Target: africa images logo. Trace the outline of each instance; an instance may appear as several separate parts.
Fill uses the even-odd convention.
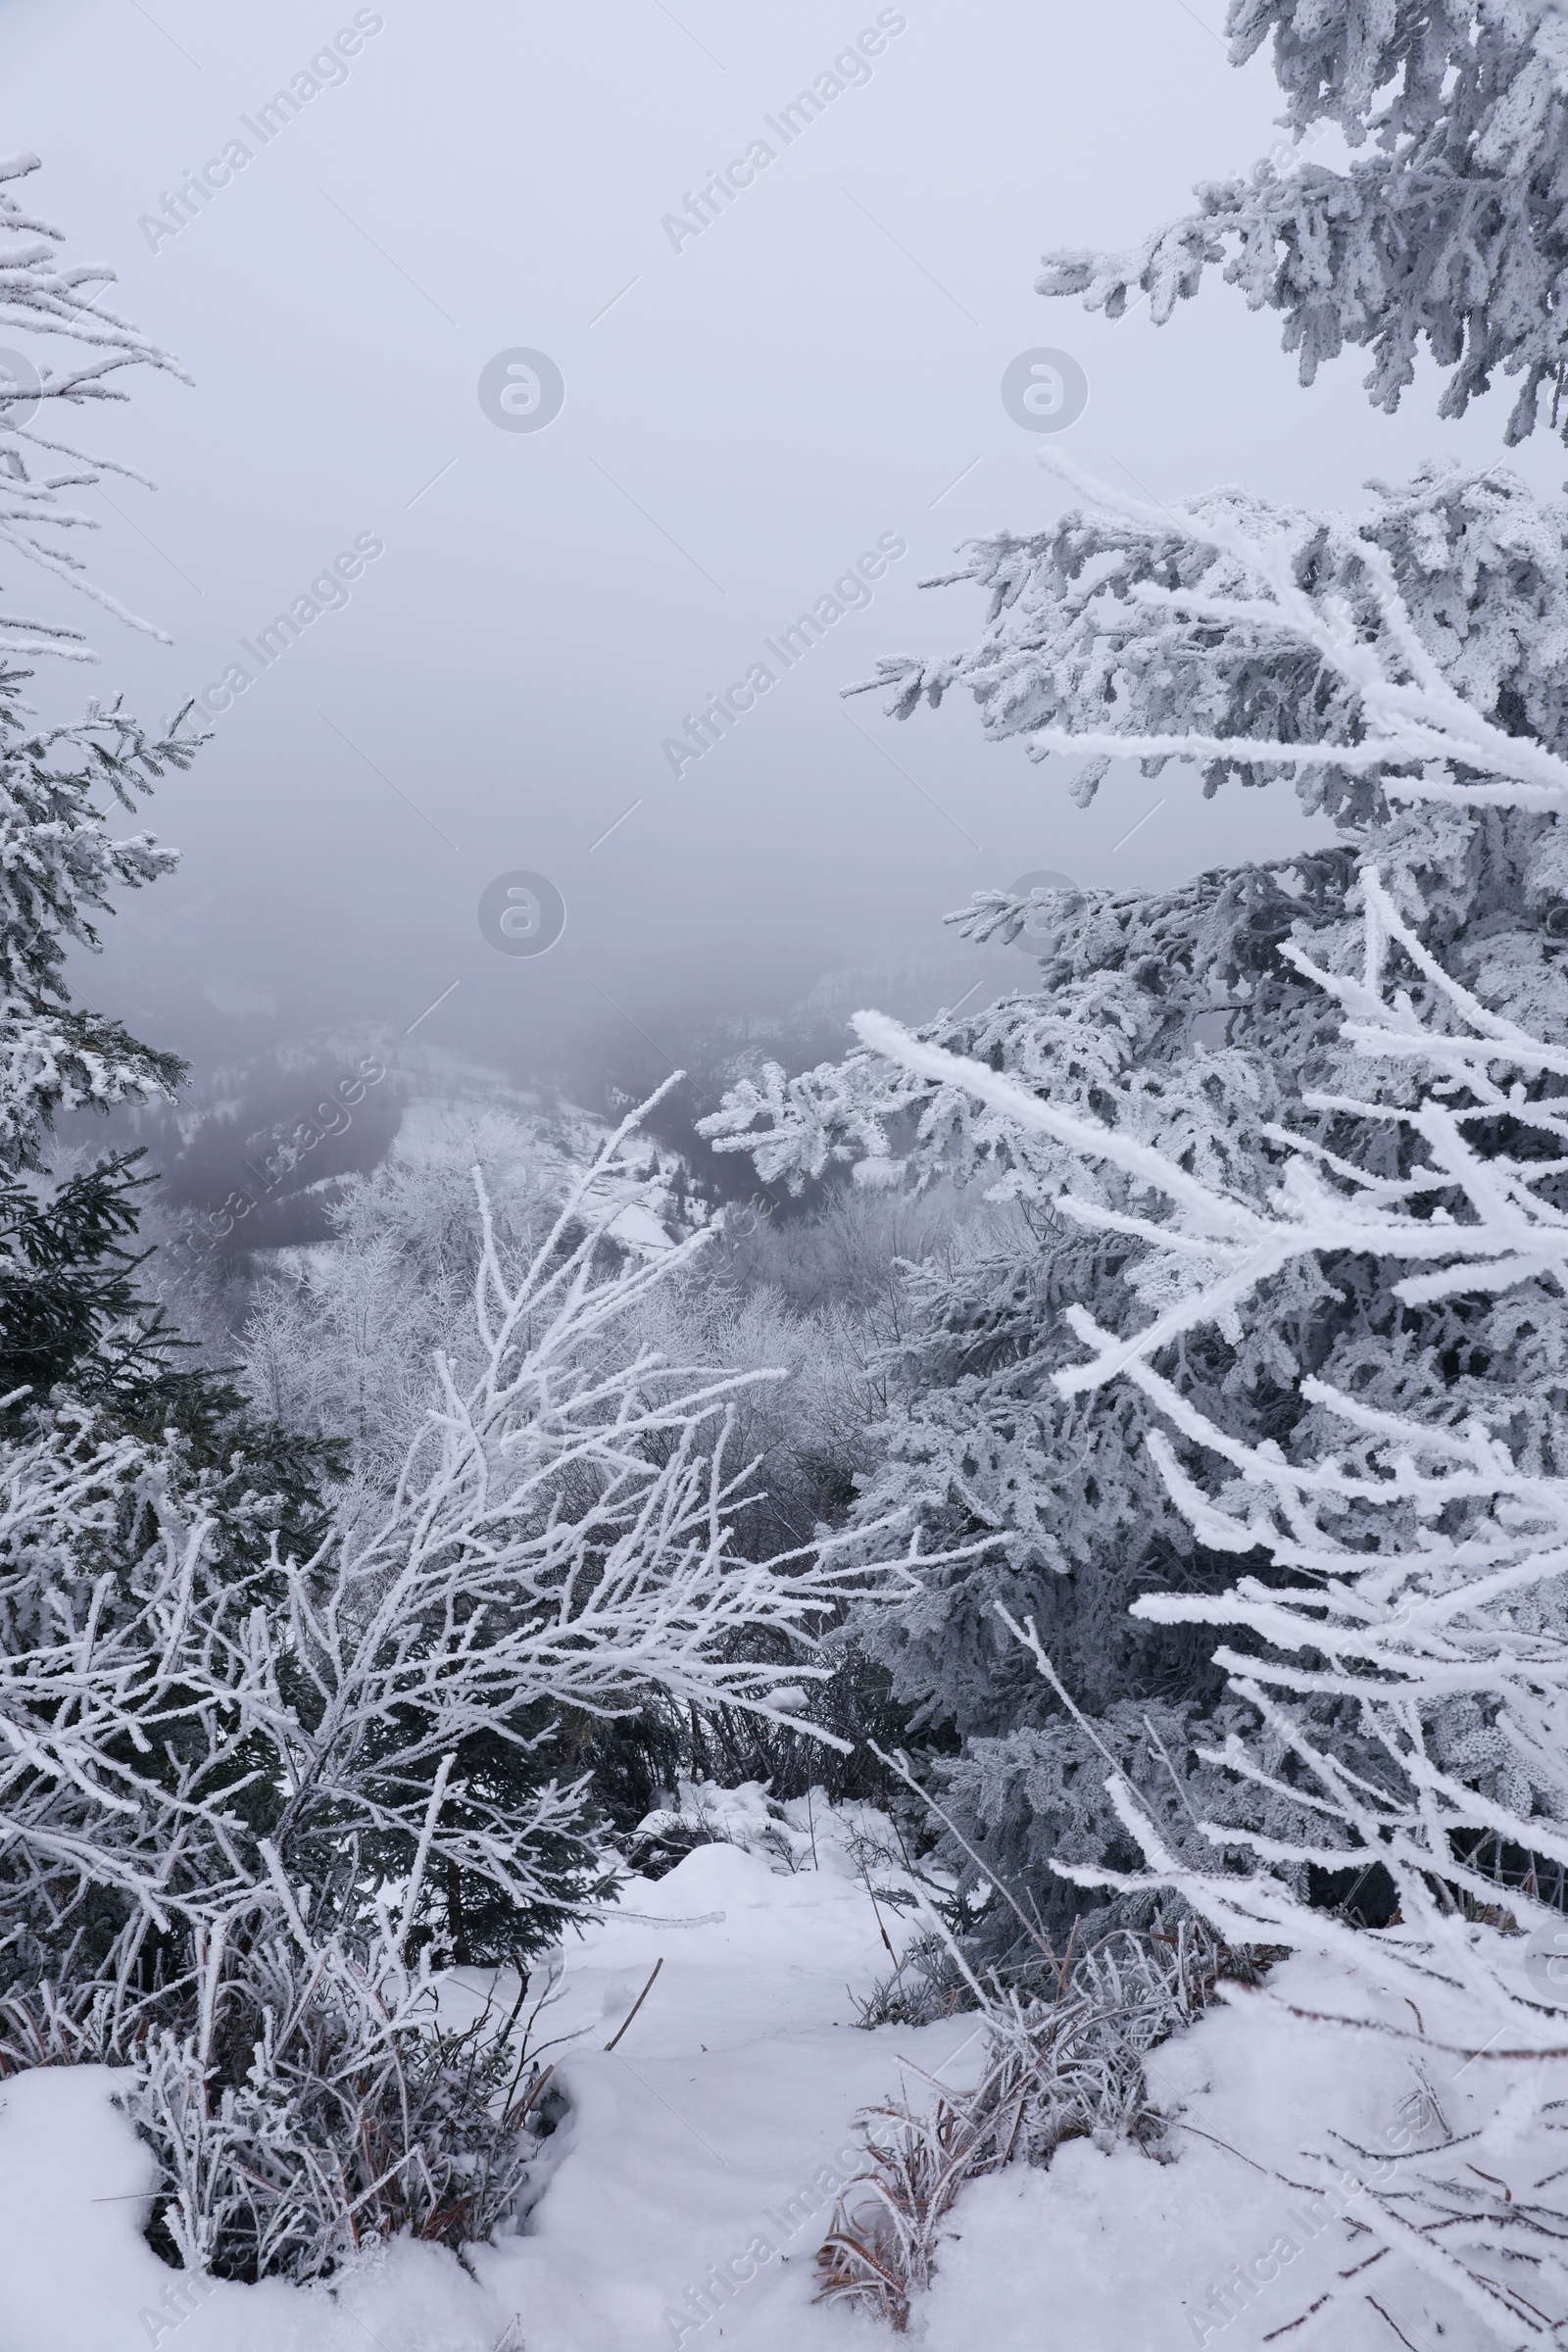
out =
[[[561,937],[565,927],[566,909],[563,896],[546,875],[529,869],[517,869],[496,876],[481,895],[477,909],[479,929],[491,948],[513,957],[531,957],[547,953]]]
[[[1015,423],[1034,433],[1054,433],[1068,429],[1084,414],[1089,402],[1089,381],[1083,367],[1067,352],[1051,347],[1038,347],[1019,354],[1004,372],[1001,389],[1003,405]]]
[[[545,353],[525,346],[499,352],[482,369],[477,386],[480,408],[495,425],[512,432],[533,432],[548,426],[560,413],[566,397],[564,379],[558,365]]]

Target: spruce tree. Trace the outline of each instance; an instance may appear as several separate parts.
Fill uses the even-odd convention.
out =
[[[1047,530],[971,543],[954,575],[987,599],[983,633],[957,654],[883,661],[876,686],[900,719],[966,690],[989,740],[1020,740],[1035,760],[1073,760],[1072,796],[1092,799],[1114,757],[1197,765],[1205,793],[1294,785],[1306,808],[1334,816],[1342,846],[1202,876],[1176,891],[1088,894],[1051,908],[1038,989],[936,1022],[897,1054],[869,1048],[790,1080],[777,1068],[734,1090],[706,1130],[720,1149],[752,1151],[763,1177],[797,1185],[859,1160],[917,1185],[942,1172],[999,1187],[1030,1222],[1034,1245],[919,1276],[920,1340],[894,1365],[885,1459],[864,1507],[906,1498],[942,1536],[995,1537],[977,1560],[929,1573],[919,1601],[862,1628],[904,1699],[965,1740],[950,1779],[965,1834],[1058,1927],[1082,1898],[1047,1869],[1049,1854],[1132,1858],[1085,1723],[1091,1721],[1181,1849],[1197,1813],[1235,1817],[1235,1781],[1206,1763],[1236,1728],[1193,1622],[1231,1577],[1212,1526],[1177,1509],[1149,1444],[1158,1419],[1143,1390],[1074,1388],[1074,1308],[1128,1336],[1159,1303],[1133,1225],[1143,1203],[1138,1176],[952,1082],[958,1060],[1157,1152],[1226,1197],[1262,1201],[1277,1180],[1277,1132],[1334,1133],[1304,1098],[1346,1092],[1348,1060],[1337,1006],[1298,967],[1293,948],[1334,972],[1358,954],[1361,878],[1374,867],[1450,980],[1547,1042],[1564,1035],[1568,871],[1561,831],[1568,512],[1508,472],[1433,464],[1353,513],[1307,514],[1230,490],[1152,509],[1058,466],[1073,502]],[[1122,257],[1050,255],[1041,289],[1120,311],[1141,287],[1157,322],[1215,267],[1282,313],[1306,373],[1349,340],[1374,347],[1373,402],[1394,406],[1421,347],[1453,370],[1444,407],[1455,414],[1498,372],[1525,378],[1506,434],[1519,439],[1561,375],[1555,275],[1565,152],[1563,18],[1547,5],[1254,7],[1238,0],[1230,24],[1239,63],[1272,31],[1296,147],[1244,180],[1199,190],[1201,211]],[[1193,1409],[1243,1446],[1288,1447],[1307,1420],[1300,1383],[1332,1361],[1397,1362],[1405,1399],[1481,1375],[1475,1305],[1450,1296],[1412,1318],[1354,1251],[1282,1269],[1265,1313],[1182,1335],[1180,1381]],[[1016,937],[1031,909],[992,891],[956,918],[972,937]],[[1076,1716],[1010,1641],[998,1606],[1037,1622]],[[1316,162],[1315,130],[1329,123],[1352,146],[1348,172]],[[1511,1393],[1532,1427],[1561,1407],[1534,1379]],[[1106,1212],[1099,1226],[1062,1214],[1067,1186]],[[1129,1618],[1131,1602],[1160,1592],[1189,1601]]]

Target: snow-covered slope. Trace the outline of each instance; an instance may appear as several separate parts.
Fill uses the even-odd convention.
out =
[[[368,2260],[335,2291],[220,2283],[189,2297],[139,2236],[153,2168],[112,2101],[113,2077],[99,2068],[36,2072],[0,2088],[0,2352],[642,2352],[681,2345],[705,2352],[866,2352],[893,2339],[873,2322],[814,2303],[813,2260],[837,2190],[856,2166],[855,2111],[930,2074],[962,2088],[978,2056],[972,2018],[867,2032],[854,2026],[855,2001],[887,1967],[876,1909],[847,1838],[857,1819],[796,1804],[772,1820],[757,1788],[714,1798],[715,1827],[748,1842],[703,1844],[658,1883],[631,1880],[614,1914],[570,1944],[559,1993],[536,2032],[556,2055],[569,2109],[541,2160],[542,2190],[521,2234],[471,2252],[467,2271],[446,2252],[404,2243]],[[911,2339],[938,2352],[1171,2352],[1198,2344],[1244,2352],[1277,2341],[1297,2352],[1388,2352],[1402,2339],[1422,2352],[1474,2352],[1494,2338],[1439,2286],[1356,2228],[1354,2198],[1316,2196],[1349,2159],[1346,2139],[1367,2149],[1422,2139],[1426,2102],[1396,2046],[1369,2038],[1356,2068],[1325,2067],[1321,2029],[1291,2020],[1277,2001],[1246,1993],[1153,2054],[1153,2089],[1182,2114],[1177,2161],[1159,2165],[1131,2147],[1068,2143],[1047,2173],[1016,2167],[961,2192],[933,2291],[913,2317]],[[1303,1963],[1284,1963],[1275,1988],[1313,2008],[1325,1989]],[[490,1985],[472,1971],[446,1989],[453,2011],[470,2014]],[[1432,2085],[1453,2130],[1464,2130],[1465,2082]],[[660,1960],[658,1977],[614,2051],[606,2050]]]

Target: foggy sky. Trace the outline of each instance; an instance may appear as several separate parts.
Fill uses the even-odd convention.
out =
[[[1034,345],[1066,348],[1088,373],[1088,412],[1055,445],[1110,484],[1163,500],[1230,479],[1295,501],[1351,503],[1368,473],[1398,477],[1429,453],[1497,459],[1507,387],[1457,426],[1436,422],[1430,374],[1396,421],[1366,408],[1355,353],[1300,392],[1276,322],[1217,284],[1161,331],[1139,314],[1114,326],[1031,292],[1043,249],[1127,243],[1186,207],[1194,180],[1245,169],[1278,137],[1267,63],[1228,68],[1214,0],[1104,0],[1091,8],[993,0],[608,0],[574,9],[507,0],[393,0],[359,14],[346,0],[5,0],[5,146],[42,153],[25,197],[68,233],[67,257],[115,267],[115,304],[178,358],[194,384],[137,376],[128,409],[88,417],[80,437],[146,469],[159,490],[110,483],[95,573],[175,640],[166,649],[92,615],[102,665],[37,681],[50,715],[119,688],[148,716],[249,667],[191,773],[160,787],[149,822],[185,852],[181,873],[124,906],[80,991],[155,1041],[211,1060],[335,1022],[417,1027],[418,1044],[487,1054],[584,1020],[639,1029],[798,996],[824,970],[918,950],[973,889],[1050,866],[1090,885],[1161,883],[1309,837],[1288,787],[1203,802],[1191,771],[1114,772],[1088,812],[1066,798],[1072,767],[983,745],[968,697],[901,727],[838,692],[887,654],[954,651],[974,639],[983,608],[972,589],[918,590],[971,534],[1038,526],[1067,503],[998,392],[1007,362]],[[881,540],[905,543],[860,600],[678,779],[661,747]],[[546,873],[566,904],[565,933],[542,958],[494,954],[475,919],[485,885],[513,868]],[[543,431],[499,430],[478,398],[486,364],[514,349],[543,351],[562,370],[565,405]],[[884,47],[786,144],[779,113],[880,19]],[[664,220],[760,140],[774,155],[698,235]],[[249,155],[175,234],[148,229],[167,197],[238,139]],[[316,582],[326,609],[263,668],[258,635]],[[1510,462],[1544,488],[1560,476],[1546,437]],[[269,105],[301,76],[323,83],[296,112]]]

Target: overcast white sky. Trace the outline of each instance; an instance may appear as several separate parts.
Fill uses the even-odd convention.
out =
[[[590,1012],[644,1024],[792,997],[824,970],[920,943],[972,889],[1049,865],[1090,884],[1161,882],[1303,837],[1289,791],[1202,800],[1191,775],[1114,775],[1087,813],[1066,798],[1070,769],[983,745],[968,698],[901,728],[837,691],[889,653],[953,650],[972,639],[981,606],[969,590],[917,591],[970,534],[1038,525],[1064,502],[999,396],[1005,365],[1031,345],[1064,346],[1088,372],[1089,410],[1060,445],[1092,472],[1161,499],[1234,479],[1280,498],[1352,502],[1367,473],[1398,474],[1432,452],[1495,459],[1507,390],[1458,427],[1436,422],[1430,386],[1393,422],[1367,410],[1355,354],[1303,394],[1268,318],[1218,286],[1160,332],[1139,315],[1114,327],[1031,292],[1045,248],[1123,244],[1185,207],[1193,180],[1245,168],[1271,143],[1278,99],[1265,66],[1228,68],[1218,0],[908,0],[882,55],[703,234],[674,251],[662,219],[747,145],[880,14],[870,0],[613,0],[568,9],[528,0],[386,0],[348,70],[263,147],[242,125],[356,18],[347,0],[2,0],[4,145],[43,154],[27,192],[80,259],[113,264],[121,307],[186,366],[194,388],[148,377],[96,436],[157,478],[157,495],[116,484],[96,558],[100,577],[172,634],[172,650],[100,625],[97,685],[160,714],[211,680],[360,533],[386,551],[224,716],[192,774],[162,787],[152,822],[186,852],[182,873],[122,912],[90,994],[155,1038],[207,1057],[341,1020],[404,1024],[458,981],[419,1036],[465,1052]],[[908,541],[874,592],[677,782],[660,745],[885,532]],[[561,945],[537,961],[495,956],[475,921],[484,885],[512,867],[548,873],[569,908]],[[544,432],[500,431],[479,406],[480,371],[514,347],[547,352],[564,376],[565,407]],[[254,157],[199,217],[152,250],[140,217],[238,135]],[[1544,486],[1563,471],[1544,439],[1519,462]],[[81,690],[79,671],[48,683],[51,710]]]

